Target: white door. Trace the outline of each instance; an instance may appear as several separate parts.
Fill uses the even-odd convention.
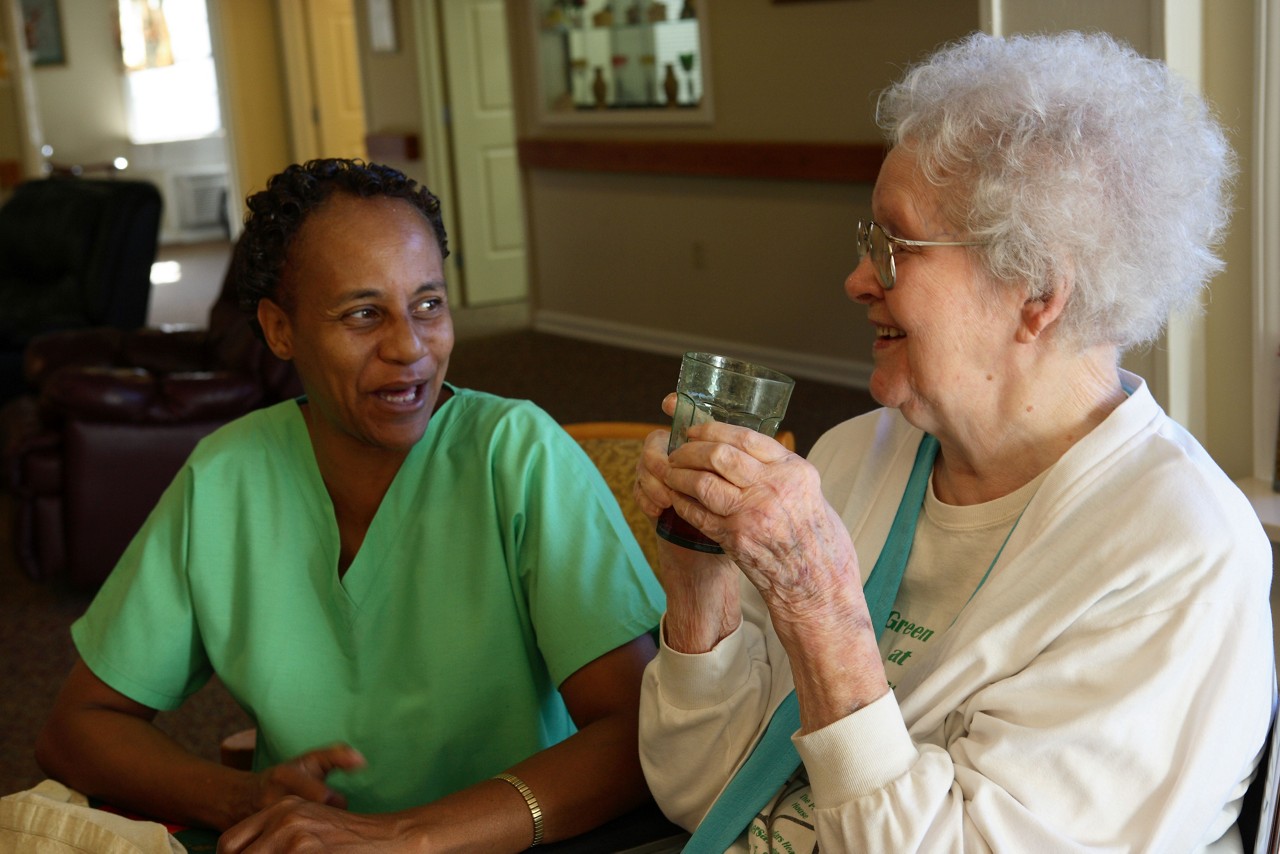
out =
[[[307,7],[307,21],[316,111],[315,115],[317,138],[321,157],[366,158],[364,108],[358,54],[353,0],[309,0]]]
[[[300,162],[321,157],[365,158],[366,154],[364,109],[359,62],[354,0],[276,0],[289,109],[289,124],[293,160]]]
[[[524,299],[527,293],[523,216],[517,161],[505,11],[502,0],[443,0],[441,5],[455,182],[454,220],[459,234],[449,237],[460,253],[465,305],[474,306]]]

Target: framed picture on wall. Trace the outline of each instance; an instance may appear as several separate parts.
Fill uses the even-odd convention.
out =
[[[61,65],[66,63],[63,39],[63,32],[58,0],[21,0],[21,5],[26,42],[35,66]]]
[[[397,51],[397,37],[393,4],[391,0],[367,0],[367,6],[371,49],[376,52],[388,53]]]

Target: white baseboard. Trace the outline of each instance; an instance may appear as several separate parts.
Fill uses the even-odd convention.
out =
[[[873,366],[868,363],[815,355],[708,337],[699,337],[585,317],[556,311],[538,310],[533,313],[533,328],[537,331],[649,352],[677,356],[691,350],[714,352],[765,365],[797,378],[805,378],[835,385],[867,389]]]

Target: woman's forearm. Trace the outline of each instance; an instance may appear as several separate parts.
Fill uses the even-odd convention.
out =
[[[789,658],[801,713],[801,732],[809,733],[835,722],[883,696],[888,690],[888,684],[865,600],[859,586],[857,573],[839,576],[819,599],[785,603],[769,602],[770,615],[779,639]]]
[[[56,709],[36,742],[37,763],[50,775],[82,793],[153,818],[188,825],[224,829],[253,812],[253,775],[219,765],[188,752],[148,720],[115,710],[100,708]]]
[[[738,627],[742,620],[739,590],[740,573],[736,565],[725,556],[684,555],[675,550],[681,547],[662,545],[662,583],[666,594],[665,641],[669,647],[679,652],[693,654],[708,652]]]
[[[544,842],[550,842],[579,835],[642,804],[649,795],[639,763],[636,714],[629,712],[595,720],[567,739],[536,754],[507,770],[528,785],[541,810]],[[405,823],[407,837],[428,840],[431,852],[482,850],[523,852],[533,840],[533,823],[530,807],[518,789],[505,780],[489,779],[422,807],[397,814],[397,820]]]
[[[638,718],[640,683],[644,667],[654,654],[653,639],[646,633],[582,666],[560,684],[560,694],[579,729],[572,737],[532,755],[506,771],[523,781],[535,799],[542,818],[542,839],[550,841],[580,834],[640,804],[648,796],[638,756]],[[524,851],[535,839],[532,809],[517,787],[502,779],[486,779],[434,802],[395,813],[360,815],[296,799],[283,799],[222,834],[221,848],[233,854],[258,843],[266,850],[289,850],[292,843],[305,841],[328,850],[453,851]]]

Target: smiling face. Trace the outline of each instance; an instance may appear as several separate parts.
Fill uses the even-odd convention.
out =
[[[985,395],[999,392],[999,380],[1010,367],[1022,298],[1015,288],[994,286],[984,272],[974,247],[894,247],[897,279],[893,290],[885,291],[868,256],[862,260],[845,282],[849,297],[868,307],[868,319],[876,329],[871,394],[882,405],[900,409],[910,422],[933,432],[941,419],[963,415],[986,404]],[[922,177],[908,148],[893,148],[882,166],[873,194],[873,218],[892,236],[914,240],[957,241],[972,238],[945,220],[938,188]]]
[[[361,198],[337,192],[305,221],[289,248],[280,286],[282,306],[264,298],[259,304],[259,318],[273,353],[294,362],[308,399],[307,419],[317,451],[349,457],[374,450],[401,457],[421,438],[440,396],[454,339],[439,245],[424,217],[406,201],[381,197]]]

